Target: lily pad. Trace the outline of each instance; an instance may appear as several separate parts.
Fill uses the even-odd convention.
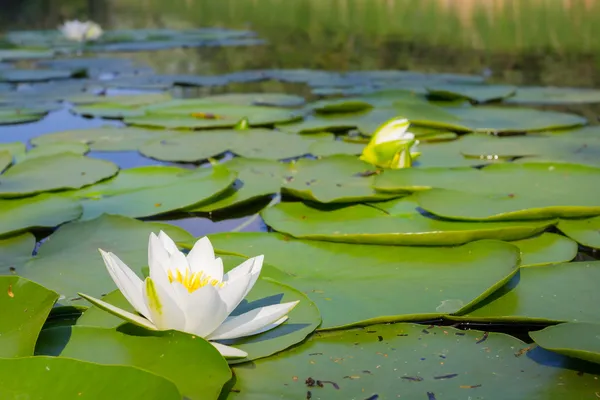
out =
[[[572,260],[577,256],[578,248],[577,243],[570,239],[561,235],[545,232],[538,236],[511,242],[521,250],[521,266],[526,267],[541,266],[556,263],[568,262]]]
[[[202,168],[192,171],[176,167],[147,166],[124,170],[113,179],[78,191],[73,191],[62,193],[67,198],[78,200],[83,208],[82,220],[89,220],[97,217],[104,213],[139,218],[162,214],[188,207],[215,198],[228,189],[235,180],[235,174],[223,167],[207,168]]]
[[[567,322],[600,322],[600,310],[595,306],[600,300],[600,295],[597,289],[597,283],[600,278],[600,261],[592,262],[576,262],[556,264],[540,267],[524,268],[520,270],[520,279],[516,280],[496,293],[487,301],[481,303],[472,311],[461,318],[472,321],[542,322],[546,323]]]
[[[315,160],[311,159],[301,159],[295,163],[291,171],[290,177],[282,188],[283,193],[303,199],[324,203],[345,203],[365,201],[385,200],[399,196],[392,194],[375,192],[372,188],[376,174],[377,168],[360,160],[355,157],[340,155]]]
[[[0,258],[0,275],[8,275],[12,274],[23,265],[31,258],[36,243],[36,239],[34,235],[28,232],[17,236],[13,236],[2,239],[0,237],[0,253],[2,254],[2,258]]]
[[[471,330],[463,331],[448,327],[426,327],[422,325],[402,323],[389,325],[375,325],[360,329],[319,333],[300,346],[267,359],[234,367],[236,382],[227,398],[238,399],[291,399],[304,398],[309,391],[313,398],[332,399],[391,399],[399,396],[414,399],[508,398],[518,400],[561,398],[585,398],[593,396],[600,388],[595,370],[539,348],[531,351],[527,356],[518,356],[520,351],[527,348],[527,344],[509,335]],[[588,371],[580,376],[569,368]]]
[[[500,241],[479,241],[456,247],[411,247],[347,244],[291,239],[282,235],[262,233],[223,233],[209,236],[216,250],[250,256],[264,253],[266,262],[293,276],[288,280],[282,281],[305,293],[316,304],[323,318],[322,329],[329,329],[361,324],[407,320],[418,320],[434,318],[467,309],[485,298],[511,278],[517,271],[519,252],[516,246]],[[357,293],[368,293],[368,296],[356,296]],[[269,276],[267,271],[262,276]],[[279,275],[275,279],[282,280]]]
[[[15,157],[17,163],[39,157],[47,156],[51,156],[63,153],[70,153],[78,155],[84,155],[90,150],[87,145],[80,143],[56,143],[35,147],[24,153]]]
[[[47,134],[33,138],[30,142],[36,146],[43,146],[52,144],[67,143],[80,143],[89,145],[90,149],[98,151],[117,151],[136,150],[145,143],[151,141],[161,138],[168,138],[176,133],[164,130],[150,130],[134,128],[101,127],[97,128],[64,131]]]
[[[0,219],[2,223],[0,226],[0,236],[6,235],[28,229],[42,227],[53,228],[66,222],[79,218],[82,213],[82,209],[78,202],[71,199],[61,197],[49,194],[41,194],[36,196],[16,199],[0,199]]]
[[[337,99],[333,100],[322,100],[317,102],[310,105],[313,110],[318,113],[324,114],[343,113],[347,113],[365,111],[373,108],[373,105],[370,103],[360,99]]]
[[[305,102],[305,98],[295,95],[279,93],[226,93],[228,94],[210,95],[212,96],[203,97],[202,100],[217,103],[221,103],[237,105],[244,105],[284,107],[297,107],[302,106]]]
[[[40,192],[80,188],[110,177],[118,173],[118,167],[113,163],[70,153],[61,153],[54,155],[37,157],[20,163],[10,168],[0,176],[0,197],[16,197],[30,195]]]
[[[62,226],[41,245],[36,257],[32,258],[22,268],[17,268],[16,272],[20,275],[33,280],[61,294],[60,302],[64,305],[84,306],[85,302],[76,293],[82,292],[98,298],[115,289],[115,285],[107,272],[99,252],[98,248],[115,253],[135,271],[139,273],[142,267],[147,266],[147,250],[149,233],[163,230],[176,241],[191,241],[191,236],[184,230],[168,224],[144,222],[120,216],[104,215],[91,221],[73,222]]]
[[[58,297],[56,293],[38,284],[18,276],[0,276],[0,306],[4,317],[0,321],[0,357],[24,357],[33,355],[35,345],[40,331]]]
[[[600,214],[599,191],[593,187],[589,188],[589,182],[600,178],[600,168],[569,164],[512,164],[506,163],[485,167],[479,170],[468,168],[448,169],[444,168],[410,169],[387,171],[376,178],[374,188],[387,193],[399,193],[419,191],[418,202],[422,208],[437,215],[454,219],[475,220],[539,219],[561,217],[591,216]]]
[[[322,140],[314,143],[309,147],[309,153],[317,157],[326,157],[336,155],[360,155],[365,147],[365,143],[356,143],[339,140],[330,140],[326,141]]]
[[[583,219],[574,219],[570,220],[566,219],[561,219],[557,225],[557,228],[566,235],[580,244],[593,248],[600,249],[600,217],[593,217],[595,218]]]
[[[47,112],[41,112],[34,110],[23,109],[19,108],[13,109],[0,109],[0,125],[16,124],[36,121],[42,118]]]
[[[74,400],[81,398],[84,393],[89,400],[100,400],[110,398],[120,398],[156,400],[180,400],[181,396],[175,385],[168,380],[151,373],[132,367],[114,365],[108,366],[66,358],[41,356],[12,359],[0,359],[0,398],[25,398]]]
[[[600,90],[595,89],[579,88],[551,87],[520,87],[513,98],[506,99],[507,103],[520,104],[552,105],[559,104],[575,104],[600,103]]]
[[[11,70],[0,70],[0,81],[11,82],[11,83],[26,82],[47,81],[59,79],[65,79],[69,78],[73,75],[73,71],[67,70],[43,69],[34,69],[30,70],[22,69],[13,69]]]
[[[51,58],[55,56],[55,51],[51,50],[41,49],[20,49],[17,48],[13,49],[0,49],[0,61],[8,61],[25,60],[40,59]]]
[[[282,391],[290,394],[284,398],[298,398],[308,390],[313,397],[337,399],[357,399],[396,398],[400,392],[402,397],[448,399],[474,397],[496,399],[498,394],[513,399],[548,399],[554,395],[567,398],[586,397],[598,389],[596,370],[558,355],[539,349],[532,350],[528,356],[519,356],[519,351],[527,348],[527,344],[508,335],[475,331],[460,331],[453,328],[435,327],[424,329],[422,325],[396,324],[371,326],[365,329],[322,333],[316,335],[303,345],[270,359],[234,368],[237,380],[229,397],[237,399],[252,398],[277,399]],[[589,373],[584,380],[566,368],[582,369]],[[520,385],[513,385],[516,380]]]
[[[6,151],[0,151],[0,174],[8,167],[13,163],[13,156],[10,152]]]
[[[263,160],[247,158],[235,158],[222,164],[225,167],[231,171],[237,172],[237,181],[229,188],[220,194],[215,198],[206,202],[188,209],[188,211],[195,212],[209,212],[230,207],[242,205],[262,197],[268,196],[279,192],[285,178],[289,174],[290,164],[283,163],[269,160]]]
[[[443,84],[439,84],[428,87],[427,90],[432,97],[454,100],[455,99],[465,99],[477,103],[482,103],[498,101],[511,96],[515,94],[517,88],[509,85],[495,85]]]
[[[542,330],[529,333],[530,337],[540,346],[548,350],[570,357],[577,358],[596,363],[600,363],[600,324],[590,323],[565,323],[548,327]]]
[[[165,378],[175,383],[181,394],[190,400],[217,399],[224,384],[231,380],[232,374],[227,363],[215,347],[201,338],[175,331],[152,332],[125,325],[118,330],[83,326],[67,326],[43,330],[36,346],[36,354],[75,359],[107,365],[124,365],[138,368]]]
[[[363,205],[354,205],[339,208],[308,206],[300,202],[292,203],[280,203],[261,212],[265,223],[275,230],[297,238],[335,242],[392,245],[457,245],[481,239],[515,240],[534,235],[553,225],[554,221],[532,222],[501,222],[497,223],[479,222],[457,222],[437,220],[420,214],[417,209],[417,204],[409,199],[391,200],[391,202],[410,203],[413,207],[412,212],[399,216],[392,216],[374,207]]]

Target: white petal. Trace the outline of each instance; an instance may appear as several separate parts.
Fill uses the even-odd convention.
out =
[[[161,230],[159,233],[158,237],[166,251],[170,254],[180,251],[175,243],[166,233]]]
[[[148,320],[125,310],[123,310],[108,303],[90,296],[80,293],[77,294],[99,308],[136,325],[152,330],[157,330],[157,328]]]
[[[226,282],[224,287],[218,290],[218,294],[222,300],[226,305],[227,315],[229,315],[240,303],[245,297],[249,286],[253,278],[251,274],[247,274],[240,277],[231,281]]]
[[[218,340],[231,339],[248,336],[277,321],[288,314],[300,301],[286,303],[273,305],[255,309],[238,316],[229,318],[214,332],[207,338],[210,340]]]
[[[184,312],[186,320],[185,332],[197,335],[204,338],[215,330],[226,318],[229,314],[226,305],[221,299],[216,288],[211,285],[206,285],[191,293],[184,299]]]
[[[255,331],[250,333],[245,336],[251,336],[266,332],[275,328],[282,324],[290,318],[288,316],[284,316],[278,320]]]
[[[154,233],[150,233],[148,247],[148,263],[151,273],[153,269],[161,269],[167,272],[170,267],[170,256],[160,240]]]
[[[249,259],[244,262],[237,267],[231,270],[224,276],[223,281],[230,282],[242,276],[249,274],[251,275],[251,279],[249,283],[248,287],[243,297],[245,297],[250,291],[256,282],[260,274],[262,267],[264,259],[264,255],[259,255],[259,256]]]
[[[149,319],[149,313],[144,301],[142,289],[143,284],[140,278],[115,255],[111,253],[104,252],[103,250],[99,249],[102,257],[109,273],[116,285],[128,302],[132,305],[134,309],[145,317]]]
[[[179,306],[172,293],[166,292],[162,286],[155,284],[152,278],[146,278],[144,287],[144,294],[147,306],[152,320],[154,324],[158,329],[163,330],[173,329],[177,330],[184,331],[185,327],[185,316],[183,311]]]
[[[178,251],[170,254],[170,269],[175,270],[179,270],[184,276],[189,267],[189,265],[186,257],[182,252]]]
[[[221,281],[223,277],[223,273],[222,268],[219,275],[218,265],[214,265],[215,256],[213,247],[208,237],[203,237],[196,242],[187,257],[192,272],[204,271],[209,275]]]
[[[247,357],[248,354],[246,352],[233,347],[220,344],[221,343],[210,342],[221,354],[223,357],[228,358],[242,358]]]

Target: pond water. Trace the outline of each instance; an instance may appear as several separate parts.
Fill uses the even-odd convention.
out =
[[[49,371],[52,363],[95,393],[104,383],[86,379],[92,375],[117,381],[114,391],[135,398],[178,399],[230,398],[441,399],[476,398],[553,399],[598,397],[600,370],[600,290],[600,125],[600,1],[590,0],[48,0],[7,1],[0,19],[0,181],[0,281],[8,296],[0,296],[0,308],[11,314],[0,326],[0,377],[12,373],[7,393],[43,389],[45,376],[40,373],[36,389],[18,387],[24,373],[1,357],[60,355],[101,364],[126,363],[158,374],[135,377],[136,368],[114,380],[110,369],[87,372],[77,365],[44,359],[39,371]],[[264,278],[235,311],[300,299],[285,325],[246,339],[223,339],[247,352],[252,362],[233,367],[237,378],[229,388],[230,368],[211,346],[203,347],[176,332],[152,335],[117,327],[122,321],[94,306],[90,308],[81,292],[135,312],[106,274],[97,247],[116,253],[140,275],[146,275],[148,233],[163,229],[187,251],[197,238],[208,234],[228,269],[249,257],[265,253]],[[368,142],[401,116],[408,119],[418,146],[383,150]],[[81,45],[63,39],[56,29],[66,18],[92,19],[106,30],[100,40]],[[413,168],[391,168],[400,158]],[[153,390],[135,392],[138,380]],[[16,339],[13,323],[25,332]]]

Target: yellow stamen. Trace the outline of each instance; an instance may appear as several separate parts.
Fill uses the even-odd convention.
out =
[[[188,268],[183,275],[179,269],[176,270],[169,270],[167,274],[171,284],[175,281],[180,283],[191,293],[204,286],[208,284],[212,285],[213,287],[217,287],[222,288],[225,284],[225,282],[221,282],[217,279],[213,278],[206,274],[202,271],[192,273]]]

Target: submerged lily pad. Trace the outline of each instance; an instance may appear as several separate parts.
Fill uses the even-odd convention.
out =
[[[600,178],[600,168],[568,164],[511,164],[507,163],[487,166],[479,170],[468,168],[447,169],[443,168],[413,168],[385,172],[375,180],[375,189],[388,193],[398,193],[419,191],[418,202],[422,208],[437,215],[456,219],[479,220],[542,219],[546,218],[588,216],[600,214],[599,189],[589,187],[589,182]]]
[[[593,248],[600,249],[600,217],[593,217],[595,218],[583,219],[561,219],[557,225],[557,228],[566,235],[580,244]]]
[[[472,398],[524,400],[558,398],[588,398],[600,390],[597,371],[585,369],[584,365],[575,365],[564,357],[536,349],[527,356],[517,357],[519,351],[526,348],[527,344],[509,335],[472,330],[462,331],[449,327],[427,327],[420,325],[403,323],[388,325],[375,325],[360,329],[319,333],[300,346],[267,359],[235,367],[236,382],[227,398],[238,399],[301,399],[310,391],[312,398],[331,399],[392,399],[398,397],[412,399],[465,399]],[[569,368],[584,369],[589,373],[579,375]]]
[[[569,357],[579,358],[588,361],[596,363],[600,363],[600,324],[590,323],[565,323],[548,327],[542,330],[529,333],[530,337],[539,345],[544,348]]]
[[[70,153],[61,153],[54,155],[37,157],[20,163],[12,167],[0,176],[0,197],[16,197],[30,195],[40,192],[80,188],[110,177],[118,173],[118,167],[113,163]]]
[[[291,170],[290,177],[282,188],[282,192],[303,199],[325,203],[347,203],[351,202],[383,200],[398,197],[396,194],[376,193],[372,188],[377,169],[373,166],[362,161],[355,157],[340,155],[315,160],[311,159],[302,159],[295,163]]]
[[[67,143],[80,143],[89,145],[90,149],[98,151],[117,151],[136,150],[145,143],[157,139],[170,137],[176,133],[164,130],[150,130],[134,128],[101,127],[96,128],[72,130],[47,134],[33,138],[30,142],[36,146],[43,146],[52,144]]]
[[[118,330],[83,326],[67,326],[43,330],[36,346],[36,354],[62,357],[108,365],[125,365],[140,368],[165,378],[176,384],[181,394],[190,400],[213,399],[217,398],[224,384],[230,380],[232,375],[226,361],[214,347],[203,339],[177,331],[153,332],[129,326],[124,326]]]
[[[36,256],[15,271],[20,275],[33,280],[61,294],[60,304],[84,306],[85,302],[76,293],[82,292],[98,298],[116,288],[108,273],[97,248],[115,253],[136,272],[140,273],[141,268],[147,266],[147,250],[149,233],[163,230],[176,241],[191,241],[191,235],[182,229],[168,224],[144,222],[120,216],[104,215],[91,221],[73,222],[62,226],[42,244]]]
[[[516,280],[510,285],[501,289],[485,302],[481,303],[472,311],[461,318],[472,321],[541,322],[547,323],[564,322],[600,322],[600,310],[595,306],[600,300],[600,294],[597,289],[597,283],[600,278],[600,262],[575,262],[520,269],[520,279]]]
[[[223,167],[207,168],[202,168],[192,171],[175,167],[151,166],[145,166],[124,170],[111,180],[76,191],[65,192],[63,195],[69,198],[78,200],[83,208],[82,219],[87,220],[95,218],[104,213],[139,218],[162,214],[188,207],[215,198],[228,189],[235,180],[235,174]]]
[[[0,320],[0,357],[24,357],[33,355],[35,345],[40,331],[58,297],[56,293],[38,284],[18,276],[0,276],[0,305],[3,316]]]
[[[577,243],[570,239],[561,235],[545,232],[538,236],[511,242],[521,250],[521,266],[526,267],[541,266],[556,263],[568,262],[572,260],[577,256],[578,248]]]
[[[252,256],[264,253],[266,262],[293,276],[284,280],[279,276],[275,277],[305,293],[317,306],[323,318],[322,328],[327,329],[367,323],[429,319],[466,309],[482,300],[501,286],[517,272],[519,250],[513,245],[498,241],[479,241],[456,247],[409,247],[348,244],[290,239],[282,235],[262,233],[224,233],[209,236],[216,250]],[[268,271],[264,271],[263,276],[269,276]],[[364,292],[367,296],[356,296]]]
[[[79,218],[82,213],[82,209],[78,202],[71,199],[61,197],[49,194],[41,194],[36,196],[16,199],[0,199],[0,219],[2,223],[0,226],[0,236],[9,234],[32,228],[44,227],[53,228],[66,222]]]
[[[391,200],[391,202],[409,203],[413,207],[412,211],[400,216],[392,216],[374,207],[363,205],[354,205],[342,208],[310,207],[299,202],[293,203],[280,203],[261,212],[265,223],[275,230],[303,239],[320,240],[335,242],[395,245],[457,245],[481,239],[490,239],[513,240],[532,236],[553,225],[554,221],[530,222],[501,222],[497,223],[479,222],[457,222],[436,220],[420,214],[417,209],[417,204],[409,199]]]
[[[171,381],[140,369],[131,367],[116,365],[102,365],[67,358],[38,356],[13,359],[0,359],[0,398],[75,399],[80,399],[84,393],[86,398],[92,400],[101,400],[109,398],[120,398],[156,400],[178,400],[182,398],[177,388]]]
[[[234,185],[230,187],[215,198],[196,206],[192,207],[187,211],[196,212],[208,212],[235,206],[240,206],[247,203],[262,197],[268,196],[279,192],[285,178],[289,173],[291,165],[275,161],[246,158],[235,158],[222,164],[226,168],[237,173],[237,179]]]

